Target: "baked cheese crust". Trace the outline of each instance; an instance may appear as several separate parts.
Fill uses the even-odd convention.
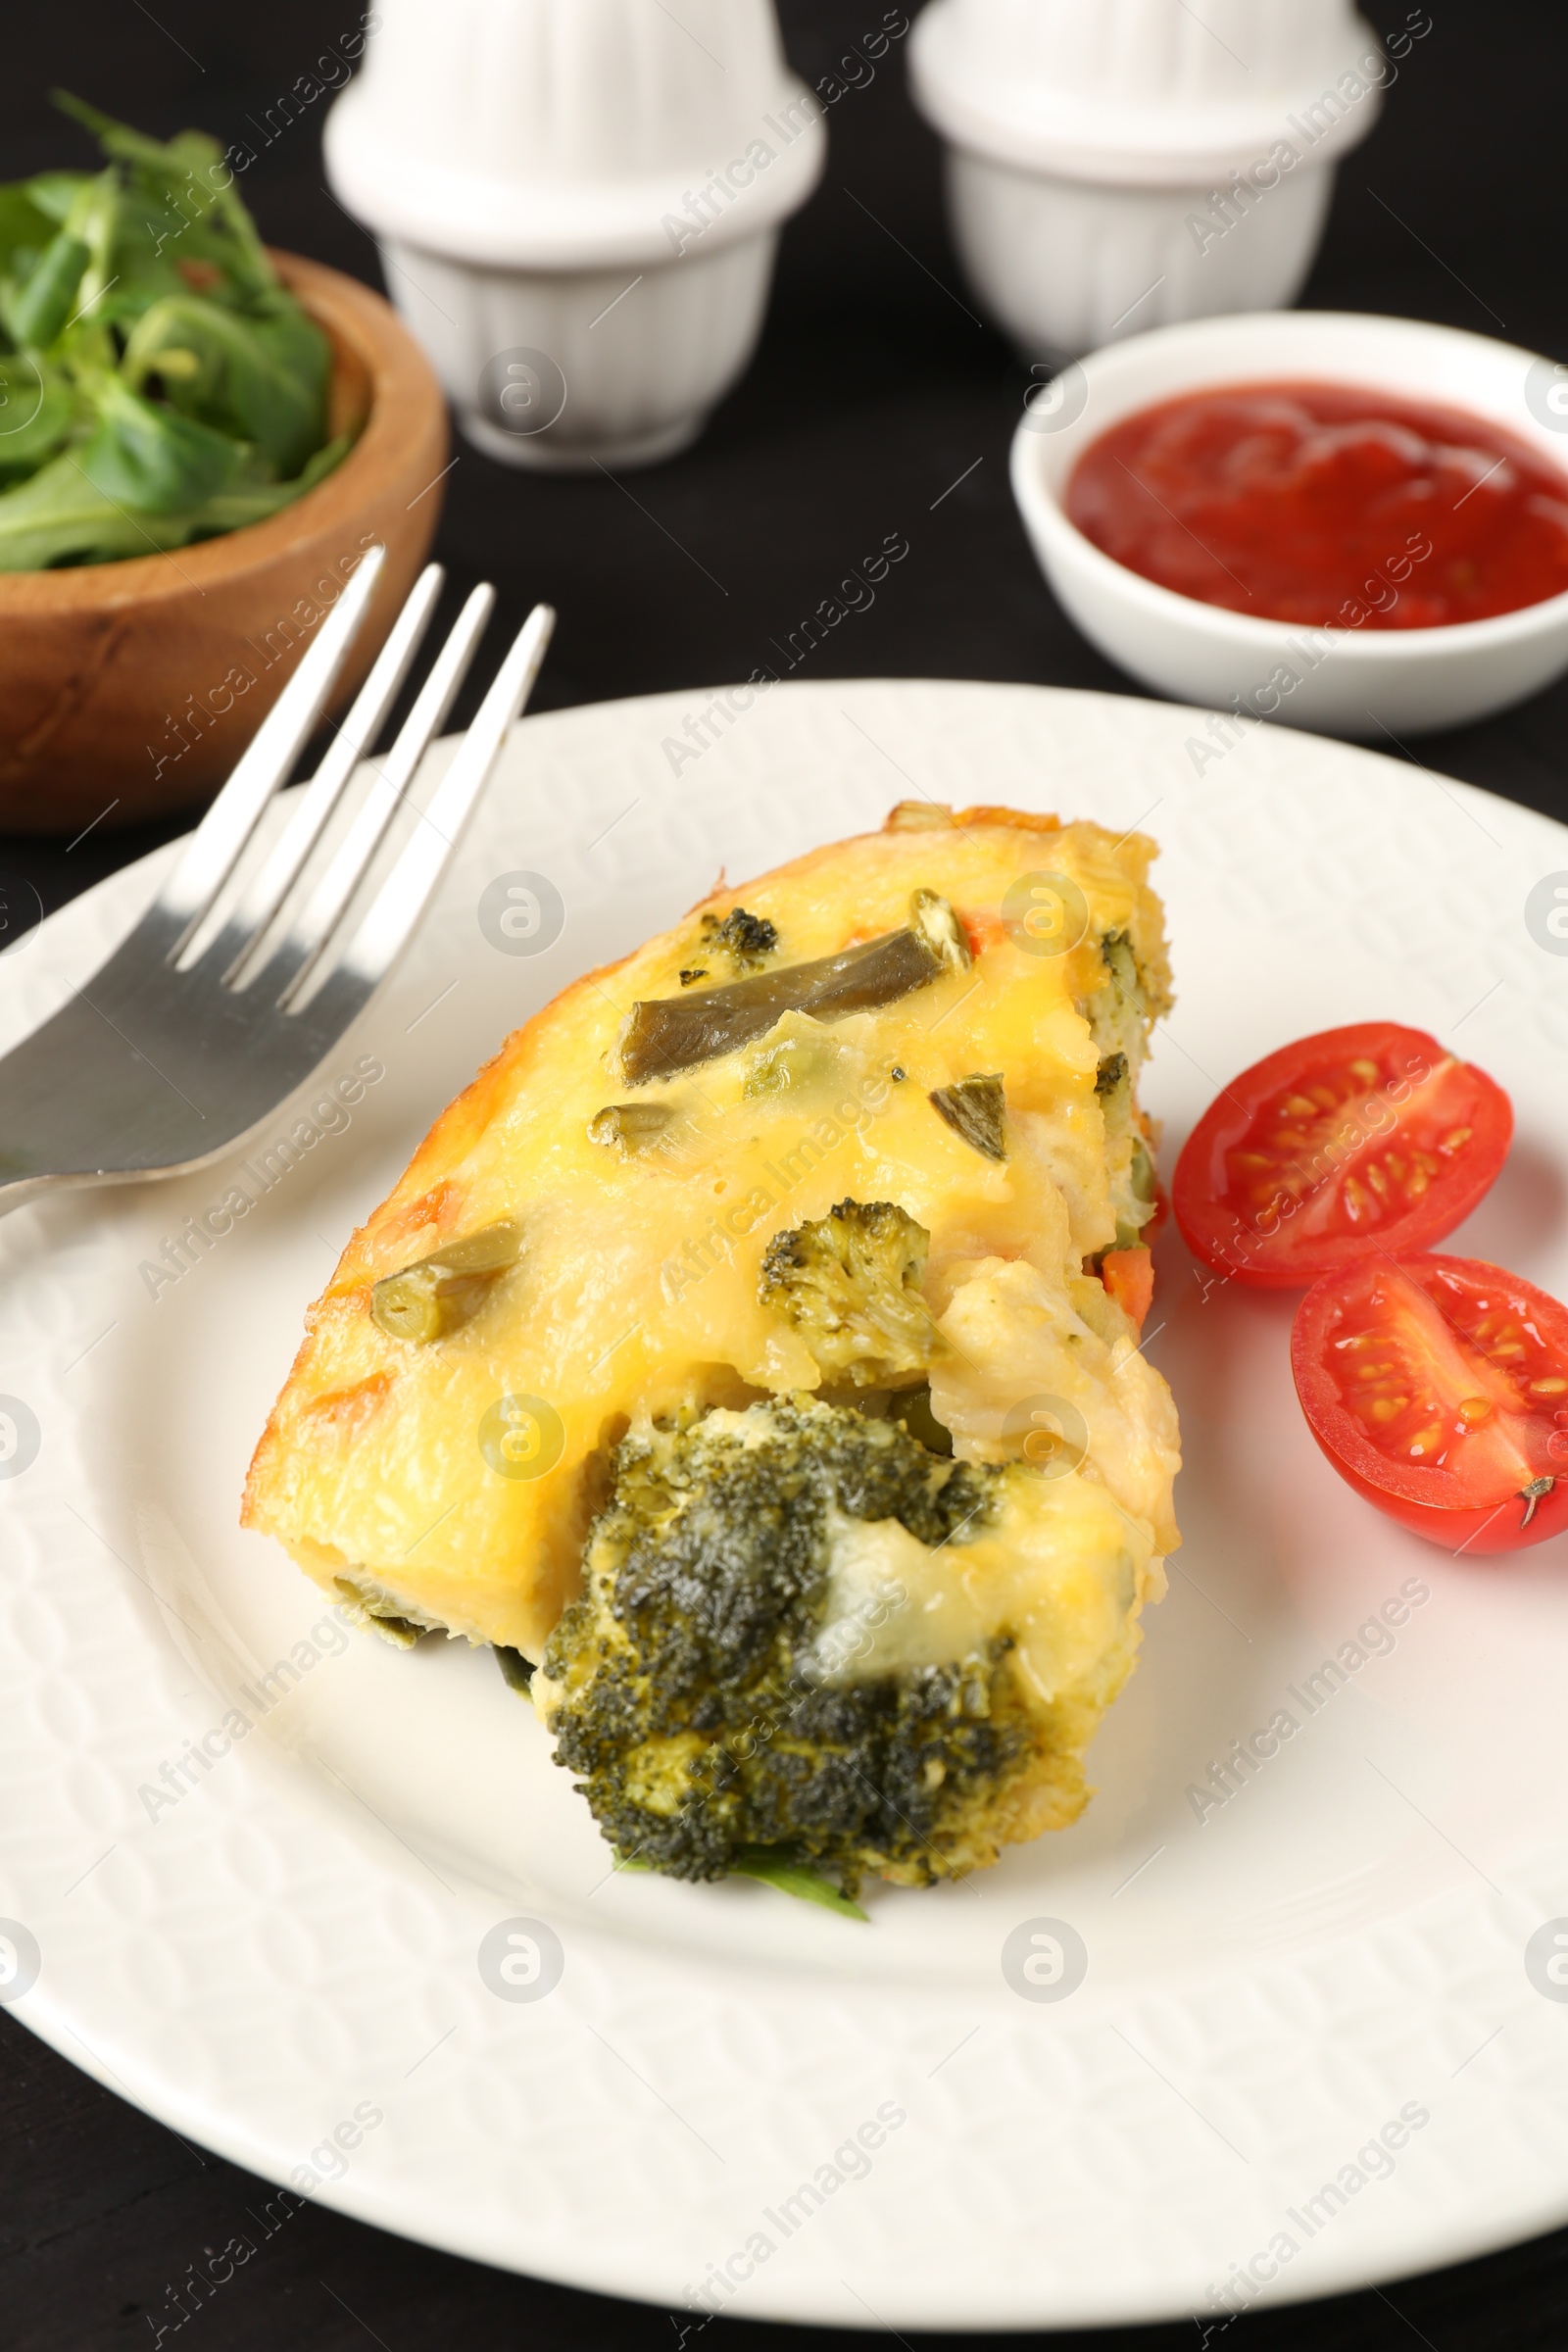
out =
[[[610,1452],[634,1422],[680,1420],[799,1391],[830,1394],[803,1336],[767,1302],[760,1278],[770,1240],[845,1201],[896,1203],[931,1237],[922,1287],[942,1344],[930,1366],[930,1407],[962,1461],[1029,1459],[1031,1399],[1066,1400],[1088,1449],[1045,1484],[1041,1525],[1010,1563],[996,1544],[914,1561],[906,1535],[892,1567],[932,1600],[957,1645],[1006,1621],[1056,1760],[1008,1799],[1016,1838],[1070,1818],[1084,1800],[1077,1756],[1132,1663],[1142,1602],[1162,1592],[1161,1559],[1179,1542],[1171,1507],[1179,1439],[1170,1395],[1093,1269],[1127,1230],[1132,1165],[1151,1140],[1132,1094],[1151,1023],[1170,999],[1160,906],[1146,879],[1153,846],[1142,836],[983,807],[958,812],[906,805],[880,832],[818,849],[738,889],[722,888],[622,962],[583,976],[511,1038],[434,1124],[395,1189],[353,1239],[308,1319],[307,1336],[255,1454],[244,1496],[244,1524],[276,1538],[326,1592],[386,1617],[539,1656],[578,1585],[585,1537],[607,1492]],[[740,1050],[636,1086],[625,1076],[623,1031],[635,1002],[690,999],[740,974],[716,928],[739,906],[777,935],[768,969],[827,956],[907,925],[912,894],[925,891],[956,910],[972,960],[883,1005],[827,1022],[795,1010]],[[373,1287],[444,1248],[509,1223],[516,1250],[467,1320],[429,1343],[393,1336],[372,1313]],[[992,1156],[931,1101],[980,1073],[1003,1083],[1006,1156]],[[874,1531],[856,1526],[834,1587],[876,1573]],[[650,1144],[599,1115],[629,1103],[666,1122]],[[525,1439],[497,1454],[497,1413]]]

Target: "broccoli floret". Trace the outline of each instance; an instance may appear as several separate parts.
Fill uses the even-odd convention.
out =
[[[737,906],[721,920],[710,912],[701,919],[705,950],[725,950],[738,969],[749,970],[757,968],[778,946],[778,932],[772,921]]]
[[[825,1216],[774,1234],[763,1256],[759,1285],[760,1302],[784,1314],[802,1336],[821,1373],[858,1388],[896,1385],[918,1378],[930,1365],[936,1338],[932,1317],[920,1291],[930,1237],[904,1209],[890,1202],[861,1203],[846,1198]]]
[[[767,1856],[812,1868],[853,1897],[865,1871],[924,1885],[974,1862],[975,1820],[1034,1749],[1036,1735],[1003,1637],[955,1661],[844,1683],[818,1645],[828,1606],[834,1514],[870,1522],[895,1519],[924,1545],[962,1544],[986,1528],[1011,1469],[942,1460],[902,1428],[805,1396],[710,1415],[690,1429],[634,1431],[616,1450],[611,1500],[588,1536],[584,1595],[564,1613],[535,1683],[536,1701],[605,1836],[623,1857],[681,1879],[713,1880]]]
[[[1100,942],[1103,975],[1097,990],[1082,1005],[1102,1059],[1124,1056],[1135,1074],[1145,1058],[1152,1011],[1149,993],[1128,934],[1114,930],[1103,935]]]
[[[1132,1076],[1127,1055],[1119,1051],[1101,1060],[1095,1091],[1103,1117],[1110,1200],[1117,1221],[1113,1247],[1119,1250],[1139,1246],[1143,1227],[1156,1214],[1156,1184],[1152,1156],[1133,1102]]]

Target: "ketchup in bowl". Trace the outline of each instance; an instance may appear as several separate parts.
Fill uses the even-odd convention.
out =
[[[1069,519],[1102,551],[1132,570],[1179,594],[1268,620],[1396,630],[1450,625],[1512,612],[1568,591],[1568,477],[1508,432],[1475,416],[1338,383],[1285,382],[1238,385],[1184,396],[1129,416],[1091,444],[1070,476],[1065,503]]]

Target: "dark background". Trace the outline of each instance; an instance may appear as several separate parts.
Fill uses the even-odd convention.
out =
[[[1039,577],[1008,497],[1005,455],[1028,376],[1004,341],[975,322],[942,224],[937,144],[909,108],[900,49],[832,111],[824,185],[787,231],[765,339],[750,373],[692,453],[632,482],[527,477],[462,448],[437,542],[453,604],[481,576],[500,586],[494,644],[543,596],[562,616],[535,709],[746,677],[886,532],[904,531],[912,547],[871,611],[844,622],[811,657],[815,674],[954,676],[1133,690],[1076,635]],[[1568,21],[1560,0],[1362,1],[1383,34],[1431,15],[1371,139],[1343,169],[1329,232],[1305,303],[1440,319],[1568,359],[1568,235],[1559,164]],[[0,2352],[76,2352],[148,2343],[167,2288],[267,2192],[97,2087],[0,2012]],[[271,0],[264,11],[189,0],[58,0],[9,15],[0,97],[0,178],[88,157],[45,96],[59,82],[161,136],[191,122],[232,140],[358,19],[350,0]],[[679,2352],[671,2315],[495,2274],[310,2208],[194,2324],[209,2352],[383,2346],[383,2352],[565,2344]],[[1248,2317],[1232,2343],[1260,2352],[1426,2345],[1434,2352],[1562,2347],[1568,2340],[1568,2232],[1461,2269],[1338,2301]],[[321,106],[296,123],[246,172],[243,189],[268,238],[380,284],[374,246],[325,193],[319,156]],[[1568,681],[1506,716],[1421,745],[1429,765],[1563,816]],[[0,899],[14,930],[181,827],[63,842],[0,840]],[[790,57],[811,83],[884,16],[879,0],[780,0]],[[1168,2352],[1201,2342],[1192,2322],[1161,2328],[1049,2339],[1055,2346]],[[721,2320],[713,2352],[778,2343],[774,2328]]]

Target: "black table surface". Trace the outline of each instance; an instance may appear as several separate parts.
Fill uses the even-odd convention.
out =
[[[438,543],[453,602],[481,577],[499,583],[502,629],[545,596],[562,617],[536,709],[744,678],[885,532],[910,540],[893,592],[845,622],[811,654],[812,674],[964,677],[1135,691],[1075,631],[1041,581],[1010,502],[1005,458],[1029,373],[1006,344],[976,319],[945,231],[936,142],[911,111],[899,48],[832,109],[825,181],[786,233],[766,332],[752,369],[691,453],[629,481],[538,478],[498,466],[466,447],[448,481]],[[1417,27],[1380,125],[1344,168],[1307,306],[1416,315],[1568,358],[1568,222],[1560,196],[1561,93],[1568,84],[1568,14],[1557,0],[1490,0],[1486,7],[1363,0],[1380,32]],[[243,2227],[261,2184],[99,2088],[0,2011],[0,2352],[74,2352],[153,2341],[169,2285]],[[311,2207],[189,2325],[213,2351],[567,2343],[678,2352],[678,2317],[489,2271]],[[238,138],[358,17],[323,0],[271,0],[264,11],[165,0],[61,0],[10,14],[0,93],[0,177],[84,158],[76,133],[50,112],[46,92],[61,83],[163,135],[191,122]],[[1249,2315],[1237,2340],[1245,2347],[1561,2347],[1568,2339],[1568,2231],[1465,2266],[1330,2302]],[[1567,813],[1568,681],[1499,718],[1418,745],[1423,762],[1555,815]],[[375,248],[324,189],[318,105],[263,152],[243,184],[268,239],[380,283]],[[183,826],[129,833],[99,826],[76,842],[0,839],[0,901],[7,936]],[[813,85],[885,15],[880,0],[781,0],[791,61]],[[1203,2328],[1191,2322],[1051,2340],[1160,2352],[1202,2343]],[[724,2320],[715,2343],[777,2340],[763,2325]]]

